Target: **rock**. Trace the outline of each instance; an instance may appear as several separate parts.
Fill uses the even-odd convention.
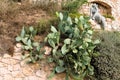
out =
[[[18,48],[22,48],[22,44],[21,43],[17,43],[16,46]]]
[[[95,28],[96,29],[101,29],[101,26],[100,25],[96,25]]]
[[[25,76],[31,76],[33,74],[33,70],[28,66],[26,66],[22,68],[22,71]]]
[[[109,31],[113,30],[112,29],[111,25],[108,24],[107,26],[107,30]]]
[[[46,73],[42,70],[38,70],[36,73],[36,76],[43,78],[47,77],[46,76]]]
[[[15,51],[13,52],[18,53],[22,51],[21,48],[17,48],[15,45],[14,50]]]
[[[45,55],[50,55],[51,53],[52,48],[47,46],[44,47],[45,51]]]
[[[23,4],[20,2],[16,3],[20,6]]]
[[[8,54],[4,54],[4,56],[2,57],[6,58],[10,58],[12,56]]]
[[[22,44],[19,43],[18,42],[14,48],[14,51],[15,53],[20,52],[22,52]]]

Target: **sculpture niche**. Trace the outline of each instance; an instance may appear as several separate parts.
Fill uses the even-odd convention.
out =
[[[94,5],[93,3],[91,7],[90,8],[90,18],[95,21],[98,23],[96,24],[99,24],[103,30],[104,28],[105,30],[106,23],[105,18],[100,14],[98,9],[98,5],[94,3]]]

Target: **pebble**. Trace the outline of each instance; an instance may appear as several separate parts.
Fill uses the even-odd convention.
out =
[[[51,53],[52,48],[51,48],[47,46],[44,47],[45,51],[45,55],[50,55]]]

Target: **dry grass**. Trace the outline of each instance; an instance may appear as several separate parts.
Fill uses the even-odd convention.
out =
[[[8,13],[13,12],[16,10],[17,10],[17,6],[16,5],[13,1],[7,0],[0,0],[0,14],[4,14]]]
[[[31,6],[35,8],[40,8],[46,11],[51,14],[51,13],[55,13],[56,11],[60,11],[61,9],[60,10],[60,5],[58,5],[58,1],[52,0],[30,0],[30,2],[32,5]]]

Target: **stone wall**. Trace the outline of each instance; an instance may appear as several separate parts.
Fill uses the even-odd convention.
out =
[[[98,5],[101,14],[103,15],[106,14],[113,16],[115,20],[111,20],[110,18],[106,18],[107,24],[107,25],[106,29],[109,30],[120,30],[120,0],[88,0],[89,3],[85,4],[81,7],[80,13],[83,12],[81,13],[88,14],[88,16],[90,12],[89,9],[91,4],[93,3],[97,3],[99,6]],[[96,25],[94,24],[96,23],[93,23],[93,20],[92,23],[95,25],[93,26],[98,26],[100,26],[96,24]],[[97,27],[96,27],[94,28],[99,28]]]

